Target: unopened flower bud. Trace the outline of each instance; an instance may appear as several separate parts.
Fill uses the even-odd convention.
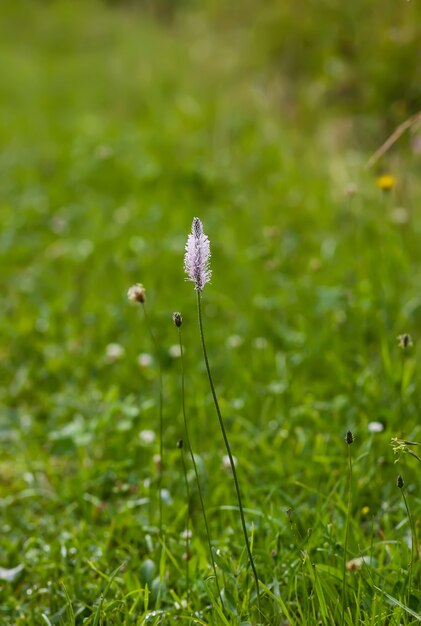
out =
[[[397,337],[399,347],[405,350],[413,346],[413,341],[410,335],[406,333],[402,334]]]
[[[402,489],[404,485],[404,480],[402,476],[400,475],[398,475],[397,479],[396,484],[399,489]]]
[[[354,436],[353,434],[349,429],[346,434],[345,440],[348,445],[351,445],[354,441]]]
[[[177,312],[174,312],[172,317],[173,319],[173,321],[176,327],[181,327],[182,323],[182,317],[181,313]]]

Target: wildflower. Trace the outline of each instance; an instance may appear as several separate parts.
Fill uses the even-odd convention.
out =
[[[243,338],[239,335],[232,335],[227,338],[226,344],[229,348],[233,348],[234,349],[240,347],[243,343]]]
[[[351,445],[354,441],[354,436],[352,432],[353,431],[348,430],[346,434],[346,436],[345,440],[348,445]]]
[[[421,462],[421,457],[416,454],[409,446],[421,446],[418,442],[401,439],[396,437],[391,439],[391,445],[393,449],[394,454],[398,457],[395,463],[398,461],[403,454],[408,454],[414,457]]]
[[[168,349],[168,353],[172,359],[179,359],[181,356],[181,350],[179,345],[177,344],[179,343],[175,343],[174,345],[169,347]]]
[[[391,175],[388,174],[377,177],[376,182],[377,187],[382,190],[382,191],[387,192],[391,191],[396,185],[396,178]]]
[[[410,220],[410,215],[409,211],[405,208],[401,207],[395,207],[397,208],[393,209],[390,215],[391,222],[397,225],[402,225],[407,224]]]
[[[125,354],[124,347],[119,344],[115,343],[111,343],[106,346],[106,360],[111,363],[119,360],[123,358]]]
[[[181,350],[179,345],[177,344],[173,344],[175,345],[170,346],[168,350],[169,356],[173,358],[180,358],[181,356]]]
[[[127,291],[127,296],[130,301],[143,304],[145,301],[145,289],[142,284],[138,283],[129,288],[128,293]]]
[[[230,457],[228,455],[224,455],[222,459],[222,464],[224,469],[228,471],[231,471],[232,469]],[[235,466],[237,466],[237,458],[234,456],[232,456],[233,461]]]
[[[377,421],[373,421],[368,424],[368,428],[369,432],[374,433],[379,433],[383,431],[384,430],[384,426],[381,422]]]
[[[185,249],[184,268],[190,281],[194,283],[197,298],[198,320],[204,359],[212,395],[221,431],[224,441],[235,487],[245,544],[256,587],[258,608],[260,613],[260,591],[259,580],[252,553],[246,525],[239,484],[237,476],[235,460],[232,454],[223,418],[220,409],[209,363],[204,333],[201,303],[201,293],[206,283],[210,281],[211,276],[210,263],[210,244],[208,238],[203,231],[203,226],[199,218],[195,217],[193,220],[191,234],[189,234]],[[222,608],[224,605],[220,591],[218,587]]]
[[[153,356],[147,353],[140,353],[137,359],[138,366],[142,368],[147,368],[153,365]]]
[[[397,337],[398,345],[399,347],[403,349],[407,349],[411,347],[413,347],[413,341],[410,335],[406,333],[402,334]]]
[[[193,218],[191,234],[190,232],[185,248],[184,268],[189,280],[194,283],[195,290],[201,292],[208,281],[209,283],[211,276],[211,272],[209,264],[210,258],[210,245],[208,237],[204,234],[202,222],[198,217]]]
[[[176,327],[180,328],[182,324],[182,317],[181,313],[177,312],[174,312],[172,318],[174,323]]]
[[[142,442],[146,444],[150,444],[154,442],[155,438],[155,434],[154,431],[150,430],[142,430],[139,434],[139,436]]]
[[[399,489],[402,489],[404,485],[404,480],[402,476],[400,475],[398,475],[397,479],[396,484]]]
[[[180,535],[182,539],[191,539],[192,537],[192,530],[190,529],[186,529],[182,531]]]
[[[174,605],[175,609],[178,610],[185,609],[188,607],[188,603],[186,599],[182,599],[181,602],[175,602]],[[184,554],[183,557],[184,559]]]
[[[356,571],[360,570],[363,566],[364,564],[366,565],[370,565],[371,563],[370,557],[358,557],[347,561],[346,565],[346,569],[349,571]]]

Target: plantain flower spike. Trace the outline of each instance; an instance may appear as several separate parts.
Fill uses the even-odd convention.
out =
[[[208,237],[204,234],[202,222],[198,217],[193,218],[191,234],[190,232],[185,248],[184,268],[187,275],[187,280],[193,282],[195,290],[201,292],[206,284],[210,281],[211,276],[210,261],[210,243]]]
[[[353,431],[348,430],[346,434],[345,440],[348,445],[351,445],[354,441],[354,436],[352,432]]]

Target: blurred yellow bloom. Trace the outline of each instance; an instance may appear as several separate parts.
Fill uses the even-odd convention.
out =
[[[369,511],[370,513],[370,508],[368,506],[364,506],[361,510],[362,515],[368,515]]]
[[[389,191],[395,187],[396,185],[396,179],[394,176],[387,174],[388,175],[384,175],[377,177],[376,182],[377,185],[381,190],[385,191]]]

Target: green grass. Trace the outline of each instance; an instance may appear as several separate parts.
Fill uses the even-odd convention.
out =
[[[343,564],[348,495],[347,429],[352,431],[352,500],[347,560],[365,558],[346,574],[346,625],[417,624],[421,610],[421,562],[418,554],[412,565],[412,592],[406,589],[411,556],[411,524],[395,477],[403,474],[405,494],[418,536],[421,507],[418,460],[405,454],[395,466],[391,437],[420,441],[420,379],[421,275],[418,240],[421,231],[419,158],[405,135],[373,170],[364,165],[384,139],[382,112],[388,108],[387,90],[369,101],[383,103],[362,122],[354,109],[311,107],[303,89],[295,117],[272,65],[263,61],[269,52],[246,20],[199,8],[182,11],[168,24],[127,6],[109,7],[97,4],[17,2],[2,10],[0,53],[4,67],[0,84],[0,446],[0,623],[5,625],[258,624],[340,624],[342,606]],[[247,558],[230,471],[222,463],[225,453],[202,359],[194,290],[183,274],[184,245],[194,215],[200,216],[211,242],[213,278],[203,293],[203,312],[210,362],[238,473],[262,596],[263,619],[257,615],[255,587]],[[177,441],[184,437],[177,331],[172,322],[173,311],[183,312],[187,412],[226,611],[219,608],[193,469],[186,454],[192,521],[189,604],[185,607],[186,486]],[[146,286],[150,321],[159,344],[164,400],[164,547],[159,534],[158,470],[155,457],[159,450],[158,360],[142,314],[126,297],[128,286],[139,281]],[[374,180],[379,171],[393,173],[398,184],[389,194],[379,191]],[[408,331],[415,344],[403,355],[395,338]],[[125,350],[120,359],[107,358],[107,345],[117,343]],[[313,35],[318,42],[328,26],[321,20]],[[384,432],[370,433],[369,422],[382,422]]]

